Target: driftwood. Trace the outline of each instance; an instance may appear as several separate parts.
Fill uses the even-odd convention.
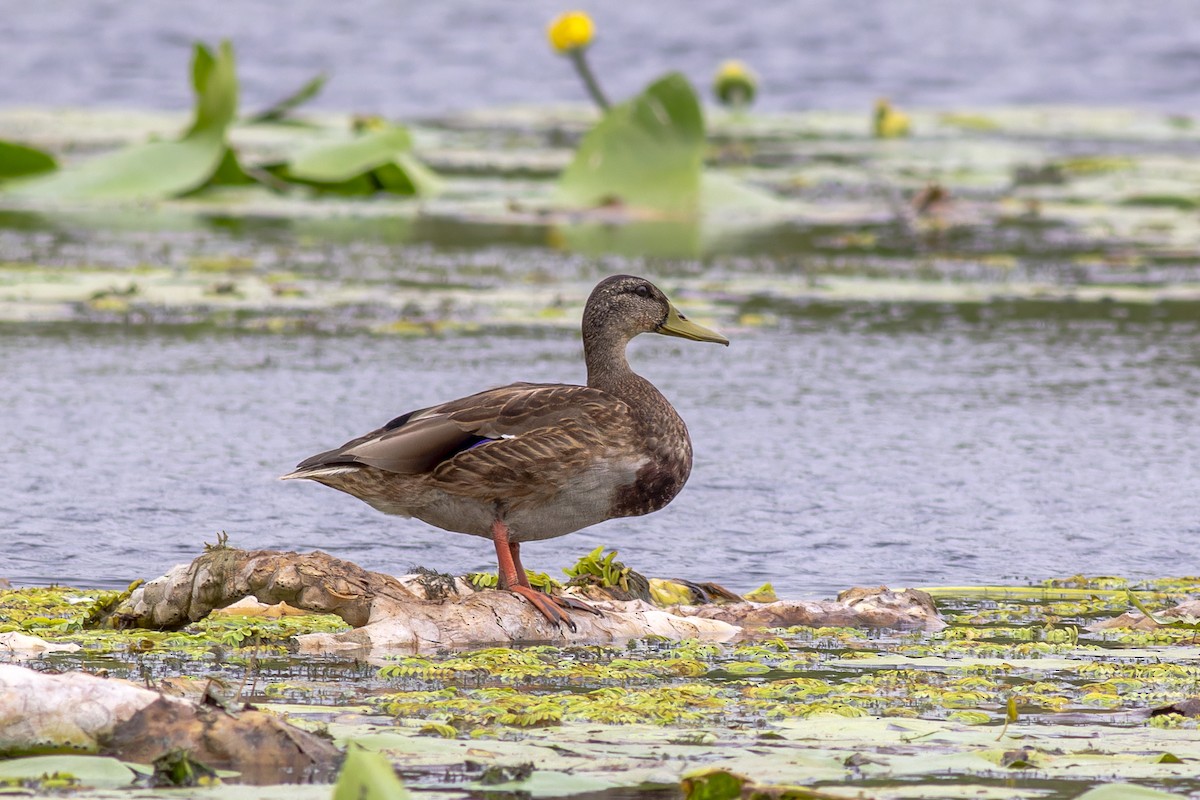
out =
[[[240,780],[251,784],[329,781],[335,773],[341,754],[329,741],[292,726],[274,716],[252,709],[229,710],[210,702],[196,702],[151,690],[123,680],[102,678],[81,672],[48,674],[14,665],[0,665],[0,756],[53,752],[88,752],[114,756],[127,761],[150,764],[176,751],[188,751],[189,757],[213,769],[229,769],[241,773]]]
[[[534,641],[605,642],[652,636],[722,640],[736,638],[747,627],[802,625],[839,625],[936,629],[944,626],[928,596],[911,590],[894,594],[882,586],[833,601],[660,608],[643,600],[616,600],[571,587],[566,590],[601,610],[602,616],[572,611],[576,630],[561,629],[548,621],[526,601],[506,591],[477,590],[463,579],[429,572],[397,578],[373,572],[318,551],[306,554],[213,547],[190,564],[176,566],[165,575],[138,588],[109,614],[109,623],[120,627],[177,628],[251,595],[266,604],[283,603],[313,612],[337,614],[355,630],[336,634],[311,634],[298,637],[301,652],[317,653],[344,650],[396,650],[418,652],[437,648]]]
[[[947,626],[939,616],[931,595],[916,589],[893,591],[884,586],[874,588],[857,587],[840,592],[835,601],[778,601],[765,604],[747,603],[702,607],[695,612],[698,616],[732,622],[746,628],[761,628],[803,626],[817,627],[830,626],[859,627],[937,631]]]

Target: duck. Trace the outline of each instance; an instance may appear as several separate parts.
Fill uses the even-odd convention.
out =
[[[646,515],[663,508],[677,496],[692,472],[693,448],[686,424],[665,396],[648,380],[631,370],[626,353],[627,344],[639,334],[652,333],[729,346],[728,338],[685,317],[658,287],[646,278],[616,274],[597,283],[585,303],[581,327],[587,385],[517,382],[401,414],[377,429],[302,461],[281,479],[308,479],[358,498],[385,514],[415,518],[442,530],[492,539],[497,559],[499,588],[522,597],[555,626],[576,630],[570,610],[599,613],[593,606],[571,598],[547,595],[532,588],[521,561],[521,544],[563,536],[609,519]]]

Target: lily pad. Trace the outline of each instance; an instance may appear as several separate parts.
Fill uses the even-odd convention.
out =
[[[0,760],[0,780],[35,780],[44,776],[58,775],[75,779],[80,785],[98,788],[113,788],[127,786],[138,777],[134,771],[117,759],[109,757],[72,755],[50,755]]]
[[[1130,784],[1110,784],[1092,789],[1078,796],[1075,800],[1176,800],[1184,796]]]
[[[52,156],[40,150],[22,144],[0,140],[0,180],[29,176],[54,171],[57,167],[57,162]]]
[[[348,750],[344,764],[334,790],[333,800],[403,800],[410,796],[395,772],[388,758],[380,753],[368,751],[353,745]]]
[[[22,197],[122,200],[148,200],[182,195],[196,190],[206,184],[222,166],[228,150],[225,139],[226,130],[237,111],[237,84],[233,51],[229,42],[223,42],[215,56],[205,45],[196,44],[191,77],[197,95],[194,120],[182,139],[171,142],[152,142],[136,145],[45,177],[22,182],[14,188],[14,193]]]
[[[366,133],[351,140],[316,146],[301,153],[276,172],[281,178],[347,194],[368,194],[380,190],[403,195],[430,195],[440,190],[440,179],[413,155],[411,136],[404,127],[387,126]]]
[[[672,213],[691,213],[699,210],[705,137],[703,113],[695,93],[687,79],[679,73],[671,73],[656,81],[635,98],[611,108],[604,117],[583,139],[572,162],[562,174],[558,188],[559,197],[569,205],[589,207],[614,203]]]

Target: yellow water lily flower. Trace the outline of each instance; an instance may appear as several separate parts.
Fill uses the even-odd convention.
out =
[[[908,115],[892,107],[889,101],[885,98],[880,98],[876,101],[873,125],[873,133],[876,138],[896,138],[905,137],[910,134],[910,123]]]
[[[713,90],[718,100],[722,105],[740,107],[749,105],[753,102],[756,92],[758,82],[757,75],[742,62],[737,60],[726,60],[720,66],[714,78]]]
[[[594,25],[592,20],[584,11],[571,11],[558,15],[548,26],[547,33],[550,43],[558,53],[568,53],[585,48],[590,44],[594,34]]]

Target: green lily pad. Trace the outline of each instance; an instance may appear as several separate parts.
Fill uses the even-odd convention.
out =
[[[714,767],[707,767],[685,774],[681,782],[681,788],[686,800],[730,800],[741,796],[743,787],[749,780],[744,776],[733,773],[725,769]]]
[[[186,136],[190,136],[204,132],[224,132],[236,116],[238,99],[238,88],[234,55],[230,41],[222,41],[216,55],[200,42],[195,45],[192,69],[192,83],[196,95],[195,118]]]
[[[284,180],[304,183],[328,190],[348,194],[367,194],[380,190],[403,195],[431,195],[440,189],[440,179],[411,153],[412,139],[404,127],[387,126],[364,134],[351,140],[316,146],[301,153],[276,172]]]
[[[687,79],[679,73],[671,73],[656,81],[635,98],[611,108],[604,117],[583,139],[572,162],[562,174],[558,187],[559,198],[567,204],[588,207],[618,203],[628,206],[672,213],[693,213],[699,209],[701,194],[701,175],[705,143],[704,119],[696,94]]]
[[[54,775],[73,777],[80,785],[101,788],[113,788],[127,786],[136,779],[136,773],[117,759],[109,757],[70,755],[51,755],[20,758],[0,761],[0,780],[31,780]]]
[[[1079,795],[1075,800],[1178,800],[1184,796],[1130,784],[1110,784],[1092,789]]]
[[[5,141],[0,141],[0,180],[36,175],[41,173],[54,171],[57,167],[57,162],[52,156],[40,150],[17,143]]]
[[[23,181],[14,188],[14,193],[22,197],[122,200],[150,200],[182,195],[200,189],[221,169],[227,154],[225,131],[236,113],[237,89],[234,56],[229,42],[223,42],[215,56],[205,45],[196,44],[192,72],[193,85],[197,95],[194,121],[182,139],[171,142],[152,142],[127,148],[41,178]]]
[[[704,211],[710,214],[715,212],[736,211],[759,214],[763,212],[773,212],[778,214],[787,210],[788,205],[766,190],[757,188],[728,174],[706,170],[701,176],[701,202]]]
[[[352,745],[349,749],[339,777],[334,789],[333,800],[403,800],[410,796],[395,772],[389,759],[380,753],[368,751]]]

